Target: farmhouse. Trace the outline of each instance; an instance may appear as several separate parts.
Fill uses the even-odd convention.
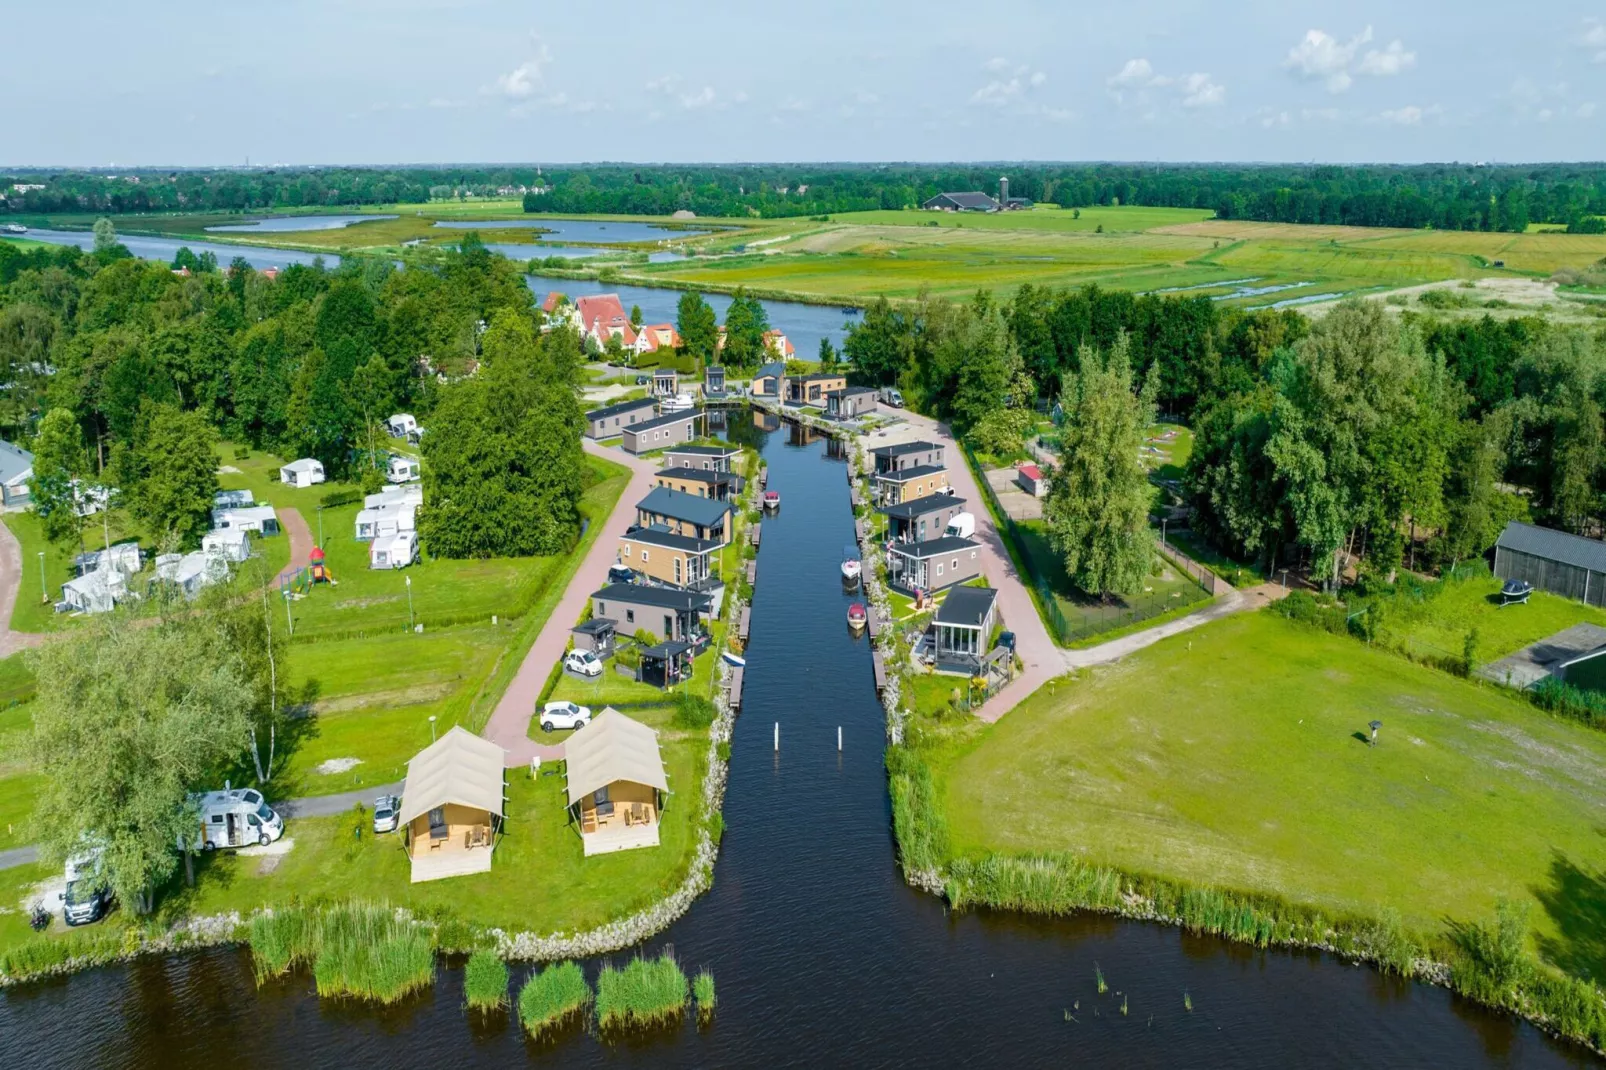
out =
[[[691,442],[696,436],[697,423],[701,415],[695,412],[664,415],[623,427],[622,447],[627,453],[637,454]]]
[[[689,640],[702,634],[701,616],[710,610],[712,603],[709,595],[674,588],[635,584],[611,584],[592,595],[593,619],[611,620],[618,632],[630,636],[643,631],[659,642],[666,640]]]
[[[409,761],[398,819],[405,833],[413,883],[489,871],[503,814],[505,750],[456,724],[440,738]]]
[[[617,294],[606,294],[581,297],[576,302],[576,314],[582,339],[589,338],[598,346],[605,348],[611,338],[617,338],[626,349],[634,349],[637,339],[636,332],[624,310]]]
[[[653,418],[656,411],[655,400],[649,396],[622,402],[586,412],[585,417],[587,423],[586,436],[595,439],[603,439],[621,434],[624,428]]]
[[[830,392],[825,395],[826,411],[829,416],[839,419],[851,419],[875,413],[877,409],[876,391],[872,388],[859,386]]]
[[[1494,555],[1494,573],[1500,580],[1524,580],[1536,588],[1598,606],[1606,606],[1606,543],[1512,520],[1496,541]]]
[[[945,536],[920,542],[889,545],[888,564],[889,584],[907,594],[919,590],[931,592],[961,584],[981,574],[981,564],[978,544],[967,538]]]
[[[687,468],[720,472],[730,472],[733,459],[739,455],[739,449],[725,446],[705,445],[666,448],[662,456],[664,469]]]
[[[651,579],[681,587],[697,587],[708,579],[712,571],[712,559],[721,547],[721,543],[673,533],[665,526],[655,525],[650,527],[632,526],[621,538],[618,558],[620,563]]]
[[[659,845],[659,822],[669,789],[656,731],[609,707],[565,743],[566,798],[571,821],[578,826],[585,856]]]
[[[664,323],[644,326],[638,332],[633,350],[638,356],[654,352],[674,353],[683,343],[673,324]]]
[[[888,518],[888,542],[923,542],[941,535],[955,516],[964,510],[964,499],[950,494],[937,494],[880,507],[876,510]]]
[[[684,467],[662,469],[655,476],[655,485],[702,497],[724,501],[729,500],[740,493],[746,483],[741,476],[732,472]]]
[[[660,486],[655,488],[637,503],[637,525],[644,527],[662,525],[677,534],[716,542],[722,546],[727,542],[728,518],[734,508],[730,503],[689,494]]]
[[[7,507],[25,505],[30,499],[29,482],[32,478],[33,455],[29,451],[5,441],[0,441],[0,503]]]
[[[750,393],[755,397],[774,400],[778,400],[781,396],[785,375],[785,363],[769,363],[762,366],[752,380],[750,386]]]
[[[980,191],[960,192],[941,193],[922,203],[922,209],[955,212],[993,212],[999,210],[1000,204],[990,196]]]
[[[325,481],[324,466],[318,460],[310,458],[302,458],[280,467],[281,482],[298,488],[305,488]]]

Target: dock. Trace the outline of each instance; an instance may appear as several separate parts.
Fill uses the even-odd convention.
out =
[[[886,683],[886,673],[881,652],[875,649],[872,653],[872,662],[875,686],[878,694],[884,690]]]
[[[750,530],[749,534],[750,542],[754,547],[758,547],[760,542],[760,535],[761,523],[754,523]]]
[[[757,564],[756,559],[747,562],[746,569],[746,575],[747,581],[750,585],[756,583],[756,570]]]
[[[857,541],[862,548],[865,544],[868,537],[867,525],[865,519],[856,519],[855,524]]]
[[[873,640],[877,638],[880,632],[882,626],[879,619],[879,615],[872,609],[867,616],[867,626],[869,637]]]
[[[851,491],[851,500],[852,506],[856,509],[862,506],[864,501],[862,493],[855,481]]]
[[[737,665],[733,670],[725,686],[728,692],[728,697],[730,704],[733,709],[739,710],[741,706],[741,701],[744,679],[744,668]]]
[[[743,607],[740,618],[738,629],[738,635],[740,640],[745,648],[750,636],[751,605]]]
[[[767,466],[765,466],[760,468],[758,479],[759,486],[762,488],[767,486]]]

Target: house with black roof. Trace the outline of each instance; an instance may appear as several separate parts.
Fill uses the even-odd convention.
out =
[[[1494,550],[1494,573],[1500,579],[1525,581],[1535,588],[1598,606],[1606,606],[1606,542],[1511,520],[1498,538]]]
[[[662,456],[662,464],[665,469],[684,468],[725,472],[731,470],[733,461],[740,453],[740,448],[723,445],[692,445],[666,448]]]
[[[711,598],[707,594],[670,587],[639,584],[611,584],[592,595],[593,618],[612,621],[618,633],[628,636],[645,631],[657,641],[687,641],[703,635],[702,617],[711,610]]]
[[[750,392],[752,396],[771,400],[779,400],[782,395],[786,378],[784,361],[763,364],[750,383]]]
[[[825,395],[826,411],[828,416],[838,419],[852,419],[873,414],[877,411],[877,395],[873,388],[861,386],[852,386],[830,392]]]
[[[604,439],[622,434],[624,428],[653,419],[656,409],[655,401],[650,396],[607,406],[586,412],[585,417],[587,423],[586,436],[593,439]]]
[[[677,534],[716,542],[722,546],[728,541],[729,518],[733,510],[731,503],[689,494],[664,487],[656,487],[637,503],[637,524],[641,527],[660,525]]]
[[[925,466],[945,467],[944,449],[942,445],[923,440],[877,447],[871,450],[877,475],[902,469]]]
[[[677,534],[664,525],[641,526],[630,527],[621,537],[618,555],[619,562],[647,579],[686,588],[703,588],[713,577],[715,556],[723,544],[715,541]]]
[[[931,592],[956,586],[981,575],[982,569],[978,543],[968,538],[944,536],[920,542],[893,544],[888,547],[888,580],[891,586],[907,594],[912,594],[917,590]]]
[[[827,372],[790,376],[786,377],[784,387],[786,402],[790,404],[823,406],[826,394],[847,389],[846,374]]]
[[[951,494],[939,493],[894,504],[880,506],[877,511],[888,518],[888,541],[898,543],[925,541],[940,536],[947,528],[953,518],[964,511],[964,499]]]
[[[987,587],[959,586],[948,592],[933,621],[933,651],[938,671],[979,675],[983,667],[983,658],[991,648],[992,632],[996,622],[996,591]]]
[[[726,501],[737,498],[745,484],[743,477],[733,472],[687,467],[663,468],[654,475],[655,486],[668,488],[697,496]]]
[[[703,395],[706,400],[719,400],[727,397],[726,373],[724,367],[717,365],[710,365],[704,369],[703,389]]]
[[[952,192],[940,193],[922,203],[922,209],[955,212],[993,212],[1000,209],[999,202],[984,192],[974,191],[970,192]]]
[[[696,411],[659,416],[624,428],[621,446],[628,453],[637,454],[689,443],[697,437],[697,428],[701,414]]]

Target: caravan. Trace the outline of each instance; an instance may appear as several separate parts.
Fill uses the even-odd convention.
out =
[[[388,461],[387,470],[387,480],[393,484],[404,484],[418,481],[422,478],[421,465],[419,461],[413,458],[401,455],[392,455]]]
[[[370,569],[400,569],[417,561],[418,551],[417,533],[413,531],[405,531],[393,535],[377,537],[370,543]]]
[[[265,801],[262,795],[254,789],[230,789],[226,786],[224,790],[192,795],[189,800],[198,810],[199,831],[190,846],[206,851],[255,845],[266,846],[280,838],[284,831],[283,820]]]
[[[214,531],[234,530],[253,531],[264,536],[277,535],[281,529],[273,506],[263,505],[258,506],[216,508],[212,509],[212,523]]]
[[[213,531],[202,537],[202,552],[215,554],[232,563],[242,562],[249,558],[251,551],[248,531],[242,528],[230,528]]]
[[[416,531],[416,507],[410,504],[397,505],[384,505],[362,509],[357,514],[355,524],[355,540],[364,541],[410,533]]]
[[[386,422],[387,429],[392,437],[417,442],[420,436],[420,429],[414,416],[410,414],[400,413],[390,416]]]

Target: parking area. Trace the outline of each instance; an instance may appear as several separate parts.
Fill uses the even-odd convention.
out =
[[[1585,622],[1560,631],[1477,670],[1478,675],[1495,682],[1521,689],[1530,687],[1553,674],[1561,664],[1606,645],[1606,628]]]

